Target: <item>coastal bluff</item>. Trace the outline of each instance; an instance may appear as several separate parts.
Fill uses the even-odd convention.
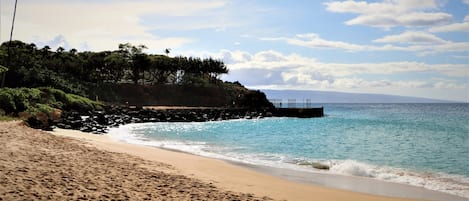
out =
[[[51,115],[33,116],[25,121],[32,127],[47,130],[52,130],[56,127],[66,129],[71,129],[98,134],[106,133],[108,128],[133,123],[158,122],[196,122],[219,121],[235,119],[258,119],[268,117],[291,117],[308,118],[324,116],[323,108],[277,108],[267,99],[265,94],[258,90],[250,90],[239,84],[233,83],[224,83],[220,85],[213,85],[206,87],[191,85],[138,85],[130,84],[108,85],[92,88],[89,93],[89,97],[95,96],[97,102],[104,102],[100,109],[90,109],[90,107],[76,107],[60,110],[58,117],[51,118]]]
[[[229,83],[225,83],[223,87],[217,86],[203,87],[197,86],[157,85],[153,86],[149,85],[141,86],[143,85],[124,84],[118,85],[105,85],[95,89],[89,93],[94,94],[99,100],[107,103],[103,110],[95,111],[84,110],[82,111],[65,111],[61,113],[61,118],[52,122],[44,128],[50,129],[50,126],[55,127],[78,130],[97,134],[106,133],[108,128],[131,123],[160,122],[196,122],[219,121],[235,119],[258,119],[268,117],[294,117],[305,118],[320,117],[324,116],[323,108],[275,108],[273,104],[268,100],[263,92],[256,90],[251,90],[247,89],[241,85]],[[34,122],[29,122],[31,126],[41,128],[41,124],[34,125]]]
[[[237,108],[274,108],[273,104],[268,101],[265,94],[258,90],[252,90],[248,89],[236,82],[234,83],[226,82],[222,83],[203,86],[195,85],[168,85],[164,84],[156,85],[117,84],[103,84],[89,89],[88,96],[92,99],[94,99],[115,105],[148,106],[177,106],[200,107],[214,107]]]

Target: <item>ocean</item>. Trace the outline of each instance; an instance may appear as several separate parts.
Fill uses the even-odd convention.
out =
[[[324,106],[326,117],[305,119],[297,118],[267,118],[250,120],[246,119],[196,123],[153,123],[131,124],[111,129],[109,134],[112,138],[129,143],[145,145],[177,150],[210,157],[248,164],[305,171],[316,173],[356,176],[415,186],[459,196],[469,198],[469,104],[321,104],[312,106]],[[316,169],[319,166],[328,167],[329,170]]]

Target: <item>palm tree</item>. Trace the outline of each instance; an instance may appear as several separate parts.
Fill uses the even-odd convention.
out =
[[[72,55],[76,55],[78,51],[76,50],[78,49],[73,48],[69,51]]]
[[[165,51],[165,53],[168,57],[171,50],[170,48],[166,48]]]
[[[11,55],[10,48],[12,40],[13,33],[15,21],[16,16],[17,4],[17,0],[15,0],[13,16],[11,29],[10,34],[10,36],[8,48],[8,56],[7,65],[11,65],[8,63],[10,63]],[[4,71],[3,70],[2,75],[3,73],[2,78],[1,86],[3,89],[5,77],[6,75],[6,71],[9,70],[5,67],[1,66]]]

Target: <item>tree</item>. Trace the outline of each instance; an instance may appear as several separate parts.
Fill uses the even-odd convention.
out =
[[[124,73],[126,68],[127,70],[129,64],[125,59],[121,52],[116,51],[111,53],[104,58],[104,64],[105,68],[102,70],[105,71],[106,78],[104,79],[114,81],[112,82],[117,83],[120,81],[124,78]]]
[[[135,83],[133,84],[137,84],[141,77],[141,73],[145,74],[144,73],[145,70],[148,69],[149,64],[149,60],[147,56],[143,51],[143,50],[147,48],[147,47],[143,45],[135,46],[129,43],[124,43],[126,44],[119,44],[119,50],[123,55],[125,60],[130,68],[130,76],[129,74],[130,79]]]
[[[132,79],[136,85],[138,82],[141,78],[142,80],[142,84],[145,84],[145,71],[149,69],[150,61],[147,55],[145,54],[139,53],[141,54],[136,54],[133,56],[132,63]]]
[[[158,84],[164,84],[172,81],[175,76],[177,69],[177,65],[175,65],[175,60],[169,57],[161,55],[149,55],[150,63],[148,71],[152,82]]]
[[[78,79],[96,83],[102,81],[104,76],[102,72],[105,67],[105,58],[111,53],[107,51],[103,51],[105,52],[87,52],[79,53],[78,55],[83,62],[82,65],[82,73],[80,77]]]
[[[47,46],[44,46],[41,50],[43,58],[45,59],[49,57],[51,47],[50,49],[50,47],[46,45]]]
[[[60,46],[60,47],[57,48],[56,52],[58,53],[62,53],[66,50],[64,48]]]
[[[25,86],[30,87],[49,86],[61,89],[68,92],[84,92],[86,88],[103,82],[120,83],[124,81],[131,81],[136,84],[145,84],[149,82],[153,84],[174,84],[205,85],[217,82],[220,75],[228,72],[226,65],[220,60],[211,58],[205,59],[194,57],[169,57],[170,49],[165,49],[166,55],[147,54],[142,51],[147,48],[143,45],[135,46],[129,43],[119,44],[119,49],[114,51],[90,52],[79,52],[75,49],[66,50],[60,47],[53,51],[48,45],[41,48],[32,43],[25,43],[21,41],[4,42],[0,47],[0,65],[8,66],[8,74],[5,79],[5,86],[12,87],[18,87]],[[0,82],[5,74],[5,68],[0,68]]]
[[[0,75],[2,76],[1,87],[3,88],[5,80],[6,73],[8,70],[9,69],[1,65],[0,66]]]
[[[227,66],[220,60],[215,60],[211,58],[210,57],[207,61],[209,70],[208,71],[211,81],[218,80],[220,75],[222,74],[226,74],[229,72]]]
[[[74,55],[77,54],[78,51],[76,50],[78,49],[72,48],[69,52]]]
[[[171,49],[170,48],[166,48],[165,50],[165,54],[168,56],[169,56]]]

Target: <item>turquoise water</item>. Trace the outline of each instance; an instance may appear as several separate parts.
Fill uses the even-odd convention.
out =
[[[326,117],[310,119],[286,118],[274,118],[197,123],[152,123],[127,125],[110,131],[110,135],[126,142],[176,149],[201,155],[255,164],[336,174],[341,174],[366,177],[424,187],[469,198],[469,104],[324,104]],[[311,163],[320,163],[330,166],[330,170],[317,170],[312,167]]]

